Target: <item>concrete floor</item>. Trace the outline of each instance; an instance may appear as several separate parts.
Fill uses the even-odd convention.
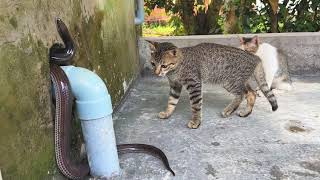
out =
[[[222,179],[229,180],[239,179],[244,180],[259,179],[320,179],[320,77],[312,77],[300,79],[294,79],[294,90],[289,92],[275,91],[278,100],[279,108],[277,112],[272,112],[270,105],[264,97],[258,97],[252,114],[246,118],[241,118],[235,115],[228,118],[221,118],[220,113],[232,98],[225,90],[217,86],[205,86],[204,91],[203,121],[200,128],[195,130],[188,129],[186,125],[191,115],[187,94],[184,92],[173,116],[167,120],[159,120],[156,115],[166,107],[169,88],[166,79],[161,79],[148,77],[140,79],[136,85],[131,89],[129,96],[118,112],[115,114],[114,121],[117,143],[144,143],[154,145],[164,151],[168,158],[172,168],[176,174],[174,178],[157,158],[144,154],[127,154],[119,156],[123,175],[115,179],[142,180],[160,179],[191,180]]]

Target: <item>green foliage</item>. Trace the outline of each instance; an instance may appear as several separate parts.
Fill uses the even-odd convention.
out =
[[[179,16],[173,15],[170,20],[169,23],[172,26],[170,27],[174,27],[175,29],[172,34],[173,35],[186,35],[186,33],[185,33],[183,24]]]
[[[175,28],[168,25],[161,25],[156,24],[152,25],[143,25],[143,36],[147,37],[151,36],[152,37],[165,36],[169,36],[174,32]]]
[[[320,0],[302,0],[298,2],[297,1],[293,2],[288,2],[287,7],[285,7],[283,3],[280,7],[279,15],[280,19],[280,21],[279,22],[283,24],[283,27],[279,28],[281,33],[282,32],[310,32],[319,31],[320,29]]]
[[[239,29],[240,33],[267,33],[276,30],[279,32],[311,32],[320,31],[320,0],[284,0],[278,3],[278,12],[276,16],[273,16],[273,12],[269,0],[261,0],[262,6],[257,9],[256,0],[230,0],[228,1],[224,1],[223,8],[224,12],[230,11],[231,7],[235,7],[235,13],[237,17]],[[166,12],[171,16],[171,19],[166,26],[161,26],[162,29],[166,29],[169,31],[165,34],[172,35],[185,35],[187,31],[184,25],[189,24],[187,25],[193,24],[195,29],[203,26],[196,20],[197,23],[191,22],[184,22],[182,19],[181,13],[185,7],[182,7],[181,3],[176,3],[184,0],[145,0],[145,9],[148,14],[154,7],[165,8]],[[215,26],[215,31],[207,32],[215,34],[224,32],[224,25],[227,20],[225,12],[217,17],[217,26]],[[205,9],[204,0],[187,0],[195,2],[188,4],[198,12],[204,12]],[[271,27],[277,27],[277,29],[273,28]],[[165,27],[171,27],[169,28],[163,28]],[[147,28],[151,28],[144,26]]]
[[[245,18],[246,23],[244,25],[245,33],[263,33],[270,32],[271,27],[270,29],[271,24],[268,16],[267,15],[266,9],[263,8],[263,9],[258,12],[258,13],[254,11],[249,11],[250,15],[246,15]]]
[[[218,19],[218,25],[222,28],[220,29],[222,33],[223,31],[224,33],[224,24],[225,18],[222,16],[221,15]]]
[[[186,35],[185,31],[184,30],[183,24],[178,16],[172,16],[168,23],[166,24],[149,24],[151,25],[144,24],[143,27],[143,36],[147,36],[145,37],[152,36],[179,36]]]

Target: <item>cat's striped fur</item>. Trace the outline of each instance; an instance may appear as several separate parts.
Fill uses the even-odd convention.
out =
[[[235,99],[226,107],[222,113],[224,117],[231,115],[238,107],[246,95],[247,99],[247,108],[238,115],[243,116],[248,116],[252,111],[253,106],[255,102],[255,93],[247,82],[253,74],[262,91],[269,101],[274,112],[278,108],[276,99],[274,95],[267,86],[261,61],[258,57],[250,53],[237,48],[211,43],[204,43],[192,47],[178,48],[171,43],[159,43],[149,41],[152,55],[151,62],[155,74],[161,76],[167,76],[170,85],[170,89],[168,105],[166,111],[158,113],[160,118],[168,118],[173,112],[179,100],[180,94],[183,86],[189,92],[189,96],[192,112],[192,118],[188,125],[189,128],[198,128],[201,122],[202,111],[202,83],[208,83],[221,84],[226,90],[235,95]]]

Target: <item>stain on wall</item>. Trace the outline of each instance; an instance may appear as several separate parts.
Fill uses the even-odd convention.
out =
[[[54,42],[61,41],[56,31],[54,19],[59,16],[67,25],[77,46],[77,52],[73,64],[77,66],[85,67],[97,73],[105,82],[112,97],[113,105],[116,106],[125,92],[125,86],[129,85],[138,73],[139,63],[137,56],[136,37],[136,31],[134,23],[134,0],[57,0],[53,1],[47,0],[40,1],[36,0],[6,0],[0,2],[0,168],[4,179],[45,179],[57,173],[54,157],[53,140],[53,123],[51,107],[49,66],[47,57],[48,49]]]

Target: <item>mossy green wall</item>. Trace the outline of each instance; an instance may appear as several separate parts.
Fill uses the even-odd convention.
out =
[[[113,100],[113,105],[117,105],[131,81],[135,78],[138,70],[138,65],[136,41],[136,32],[134,22],[134,0],[13,0],[9,1],[0,1],[0,168],[4,179],[47,179],[56,174],[53,144],[53,123],[50,96],[50,82],[48,58],[48,49],[54,42],[61,41],[56,31],[54,20],[58,16],[67,24],[77,46],[77,51],[73,65],[85,67],[97,73],[106,83]]]

